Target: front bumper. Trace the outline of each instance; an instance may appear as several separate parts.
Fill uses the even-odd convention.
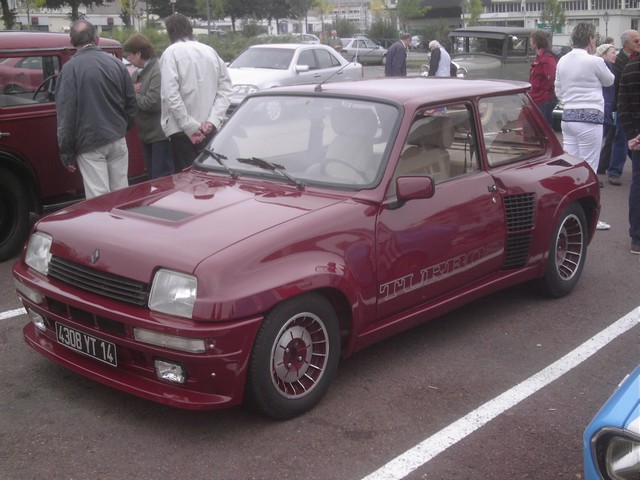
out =
[[[38,330],[32,322],[24,327],[25,342],[39,353],[75,372],[116,389],[159,403],[185,409],[202,410],[228,407],[242,402],[247,365],[254,339],[263,317],[257,317],[231,323],[202,323],[173,318],[166,315],[154,317],[147,309],[125,305],[54,282],[34,273],[23,264],[14,266],[14,277],[24,285],[41,293],[45,299],[37,304],[18,291],[18,295],[26,309],[44,317],[46,331]],[[117,349],[117,367],[111,366],[61,344],[57,341],[55,326],[58,322],[77,331],[114,344]],[[189,338],[204,338],[209,346],[204,353],[190,353],[143,343],[134,339],[134,327]],[[156,359],[178,363],[187,373],[185,384],[175,384],[158,378],[153,364]]]

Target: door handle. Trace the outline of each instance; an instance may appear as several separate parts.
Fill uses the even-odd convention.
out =
[[[11,134],[8,132],[0,132],[0,138],[3,137],[9,137]]]
[[[489,192],[492,193],[498,192],[497,191],[497,186],[494,184],[487,186]]]

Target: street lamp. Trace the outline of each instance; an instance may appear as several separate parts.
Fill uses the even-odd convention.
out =
[[[170,2],[172,6],[172,13],[176,14],[175,13],[175,8],[176,0],[170,0]]]
[[[608,28],[609,14],[606,10],[604,14],[603,13],[603,17],[605,24],[605,37],[608,37]]]

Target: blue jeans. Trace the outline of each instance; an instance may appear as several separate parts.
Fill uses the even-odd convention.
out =
[[[143,154],[146,166],[149,173],[150,179],[160,178],[174,173],[174,168],[171,141],[167,140],[150,143],[142,143]]]
[[[607,174],[609,177],[614,176],[621,176],[628,153],[628,145],[625,133],[620,122],[617,122],[615,135],[612,144],[611,149],[610,162]]]
[[[554,126],[553,125],[553,110],[556,106],[558,101],[555,97],[542,103],[538,105],[537,104],[538,108],[547,122],[550,127]]]
[[[640,151],[632,151],[632,180],[629,195],[629,225],[630,223],[629,233],[633,244],[640,245]]]

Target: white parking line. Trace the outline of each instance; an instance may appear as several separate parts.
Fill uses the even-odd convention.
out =
[[[20,308],[18,309],[2,312],[0,312],[0,320],[3,320],[18,316],[25,314],[26,314],[26,310],[24,308]]]
[[[587,359],[616,338],[640,323],[640,306],[551,365],[461,418],[397,457],[362,480],[398,480],[403,478],[504,412],[560,377]]]

